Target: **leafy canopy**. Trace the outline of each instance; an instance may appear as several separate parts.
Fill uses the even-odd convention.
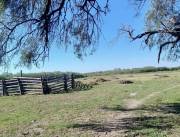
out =
[[[101,17],[107,14],[109,10],[108,6],[110,2],[114,2],[116,1],[104,0],[0,0],[0,61],[1,65],[14,57],[18,58],[21,64],[28,66],[32,64],[36,65],[40,62],[45,60],[49,55],[50,50],[53,42],[56,42],[56,45],[66,48],[71,45],[73,46],[75,55],[80,58],[85,55],[93,52],[98,41],[101,31],[101,25],[102,19]],[[127,32],[132,40],[142,39],[148,47],[159,46],[159,51],[158,60],[160,60],[160,56],[163,50],[167,52],[170,59],[179,59],[180,55],[180,31],[178,25],[178,18],[180,6],[180,0],[132,0],[138,8],[138,12],[141,16],[141,10],[144,5],[148,4],[149,8],[146,15],[145,31],[143,33],[135,35],[133,29],[124,27],[119,30]]]
[[[24,65],[38,64],[38,62],[43,61],[49,56],[49,52],[54,41],[59,46],[64,46],[65,48],[70,45],[73,45],[75,54],[80,58],[88,53],[91,53],[94,49],[94,45],[98,40],[101,29],[100,27],[101,21],[101,15],[106,14],[108,10],[108,0],[103,0],[103,2],[99,2],[98,0],[1,0],[1,5],[3,5],[4,9],[0,19],[0,59],[1,63],[5,62],[10,58],[16,56],[20,58],[20,62]]]
[[[148,4],[149,8],[147,11],[145,18],[146,23],[145,24],[145,31],[139,34],[135,35],[134,34],[134,30],[131,28],[127,27],[123,27],[119,30],[127,32],[132,40],[142,39],[146,45],[150,48],[155,47],[153,46],[158,46],[159,50],[158,59],[158,63],[160,60],[160,58],[163,51],[165,51],[166,55],[167,55],[168,59],[174,60],[178,60],[180,57],[180,0],[136,0],[136,5],[140,8],[142,8],[142,5]]]

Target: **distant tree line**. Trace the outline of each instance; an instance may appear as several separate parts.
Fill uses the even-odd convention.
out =
[[[159,67],[147,66],[149,67],[138,68],[126,69],[122,69],[118,68],[113,70],[105,71],[101,71],[86,73],[67,72],[53,71],[55,72],[47,72],[31,73],[23,73],[23,77],[51,77],[62,76],[66,74],[66,75],[70,75],[73,74],[75,79],[80,78],[82,78],[90,76],[102,75],[119,74],[126,74],[143,73],[151,72],[166,71],[173,71],[180,70],[180,66],[178,67],[174,67],[170,68],[166,67]],[[14,74],[10,73],[2,73],[0,76],[0,80],[5,79],[10,79],[14,77],[19,77],[22,75],[19,73]]]
[[[23,73],[23,77],[32,77],[36,78],[43,77],[49,77],[64,76],[66,73],[66,75],[70,75],[73,74],[74,76],[74,78],[82,78],[86,76],[84,75],[79,73],[69,72],[65,72],[56,71],[52,72],[46,72],[32,73]],[[22,75],[19,73],[14,74],[12,73],[2,73],[0,76],[0,80],[5,79],[10,79],[14,77],[19,77]]]
[[[103,75],[118,74],[127,74],[142,73],[151,72],[166,71],[171,71],[180,70],[180,66],[178,67],[174,67],[170,68],[166,67],[153,67],[149,66],[149,67],[138,68],[126,69],[120,69],[120,68],[112,70],[106,71],[102,71],[89,73],[85,74],[88,76],[97,75]]]

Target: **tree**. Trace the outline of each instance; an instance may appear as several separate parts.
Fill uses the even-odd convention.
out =
[[[127,32],[129,36],[133,41],[138,39],[142,39],[146,45],[150,48],[154,47],[155,46],[159,46],[158,62],[160,61],[161,55],[163,51],[166,51],[168,59],[174,60],[178,60],[180,57],[180,0],[150,0],[152,1],[144,0],[135,0],[136,4],[136,6],[140,9],[146,4],[148,4],[150,8],[147,10],[145,28],[146,26],[146,30],[140,34],[134,35],[134,30],[131,28],[126,26],[121,28],[120,31]]]
[[[7,60],[13,56],[17,56],[22,64],[25,65],[37,64],[40,61],[44,61],[49,55],[49,51],[53,42],[57,42],[59,46],[66,46],[73,45],[74,49],[76,55],[80,58],[85,54],[93,52],[95,43],[98,41],[99,35],[101,31],[100,24],[101,26],[101,16],[106,14],[108,11],[108,0],[104,0],[100,4],[98,0],[1,0],[0,2],[3,8],[0,19],[0,63],[7,62]]]
[[[10,59],[15,56],[20,59],[21,64],[25,65],[38,64],[38,62],[43,61],[48,57],[53,42],[56,42],[60,46],[66,47],[73,45],[75,54],[80,58],[84,55],[94,52],[95,45],[98,41],[101,29],[102,16],[107,14],[109,10],[108,6],[109,4],[109,0],[38,0],[0,0],[1,9],[0,16],[0,64],[6,63],[10,57]],[[168,57],[172,59],[178,59],[180,56],[180,47],[179,43],[180,39],[180,34],[178,24],[179,23],[178,19],[180,0],[130,0],[134,1],[139,10],[146,4],[150,4],[147,13],[145,26],[147,26],[145,32],[142,33],[135,36],[133,29],[125,27],[120,30],[127,32],[132,40],[143,39],[146,45],[151,48],[156,45],[159,45],[159,51],[158,60],[160,60],[161,53],[166,50],[169,54]]]

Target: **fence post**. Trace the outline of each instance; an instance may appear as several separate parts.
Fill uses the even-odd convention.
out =
[[[67,77],[65,73],[64,78],[64,89],[67,93],[68,89],[67,86],[68,88],[67,81]]]
[[[20,95],[23,95],[24,93],[22,86],[22,84],[20,78],[17,78],[18,83],[20,92]]]
[[[20,72],[20,77],[22,77],[23,76],[22,69]]]
[[[44,89],[44,79],[41,75],[41,79],[42,89],[42,93],[45,94]]]
[[[1,87],[0,96],[3,96],[3,88],[2,79],[1,81],[1,85],[0,83]]]
[[[3,96],[8,96],[8,93],[7,92],[5,80],[2,80],[2,84]]]
[[[41,77],[42,86],[42,90],[43,94],[49,94],[49,92],[48,88],[47,79],[43,77]]]
[[[74,89],[75,87],[75,86],[74,73],[73,75],[72,73],[71,78],[71,88]]]

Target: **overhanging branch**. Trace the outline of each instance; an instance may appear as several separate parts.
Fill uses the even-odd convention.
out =
[[[158,56],[158,64],[160,61],[161,55],[163,48],[167,46],[172,47],[174,47],[179,41],[180,43],[180,32],[177,30],[173,30],[169,29],[166,27],[163,29],[158,30],[146,31],[137,35],[134,35],[134,30],[126,27],[123,27],[119,29],[121,30],[119,31],[127,33],[129,37],[132,41],[134,41],[138,39],[144,39],[144,42],[147,46],[149,43],[149,39],[152,37],[157,37],[161,38],[163,34],[166,37],[167,41],[165,39],[164,42],[159,45],[160,46]]]

